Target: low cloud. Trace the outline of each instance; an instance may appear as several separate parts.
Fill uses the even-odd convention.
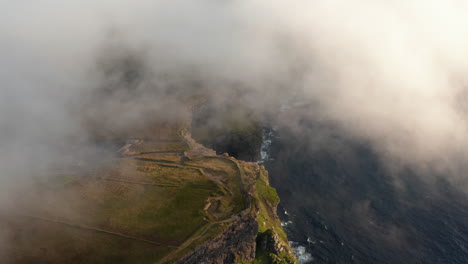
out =
[[[0,145],[3,150],[0,157],[2,187],[14,183],[18,177],[35,174],[28,164],[46,167],[63,154],[55,149],[67,149],[68,144],[94,147],[89,139],[93,134],[89,124],[102,122],[117,129],[132,128],[137,120],[146,122],[147,111],[161,113],[156,118],[176,117],[180,114],[168,98],[194,94],[204,94],[219,102],[227,102],[234,96],[241,97],[242,106],[251,109],[259,116],[275,115],[285,124],[301,130],[297,116],[335,123],[346,133],[371,142],[388,161],[424,169],[436,169],[454,176],[455,181],[463,181],[461,174],[466,160],[467,139],[466,72],[468,68],[468,19],[465,15],[468,7],[463,1],[419,0],[401,1],[340,0],[324,1],[201,1],[193,2],[179,1],[81,1],[69,2],[46,0],[42,1],[1,1],[0,22],[0,90]],[[278,113],[282,107],[294,108],[294,118]]]

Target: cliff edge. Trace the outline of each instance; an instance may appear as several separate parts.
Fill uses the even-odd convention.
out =
[[[93,161],[75,160],[69,164],[60,164],[45,177],[40,177],[18,194],[17,208],[20,213],[0,215],[0,223],[8,229],[7,263],[14,263],[208,263],[297,263],[276,214],[279,198],[274,189],[270,187],[266,170],[256,163],[240,161],[226,155],[219,155],[197,143],[190,136],[188,122],[166,122],[152,125],[142,130],[115,136],[105,141],[123,145],[101,157],[93,157]]]

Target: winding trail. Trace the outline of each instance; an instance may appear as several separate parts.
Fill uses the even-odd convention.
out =
[[[124,180],[123,179],[111,178],[100,177],[96,179],[120,182],[132,184],[144,185],[162,187],[178,187],[183,186],[180,184],[160,184],[147,182],[143,182]]]
[[[170,260],[183,250],[191,245],[192,243],[201,238],[214,226],[218,224],[229,223],[236,221],[239,217],[240,216],[234,215],[229,218],[224,220],[213,222],[211,222],[205,225],[195,232],[195,234],[183,242],[176,250],[171,252],[156,263],[157,264],[161,264],[165,263]]]
[[[184,155],[178,152],[165,152],[162,154],[170,154],[177,155],[182,157],[181,161],[177,162],[173,162],[169,161],[150,158],[140,157],[147,154],[161,154],[161,152],[153,152],[151,153],[142,153],[138,155],[134,155],[123,157],[125,158],[129,158],[158,165],[180,167],[195,168],[199,170],[204,175],[211,180],[215,182],[223,189],[228,192],[228,195],[233,195],[232,191],[226,184],[221,181],[220,177],[214,177],[211,173],[207,172],[208,168],[201,166],[186,164],[183,161]],[[171,252],[167,255],[157,262],[157,264],[165,263],[169,261],[174,257],[192,244],[196,241],[200,239],[212,228],[216,225],[228,223],[231,223],[239,219],[241,215],[244,215],[244,210],[238,214],[234,214],[227,219],[222,220],[218,221],[210,221],[205,225],[201,227],[190,237],[178,246],[176,250]],[[234,162],[235,164],[234,166],[239,170],[238,174],[241,176],[242,172],[238,164]],[[209,213],[205,210],[204,210],[207,215]],[[226,159],[232,163],[232,160]],[[225,157],[220,159],[225,160]],[[243,183],[241,178],[241,183]]]
[[[33,219],[38,220],[59,224],[73,228],[90,231],[94,232],[103,233],[109,235],[117,236],[123,238],[134,240],[151,244],[159,246],[177,249],[180,247],[162,243],[155,241],[140,238],[115,232],[102,229],[98,228],[90,227],[73,223],[43,217],[28,215],[20,215],[20,216]]]
[[[210,180],[214,181],[220,185],[225,190],[231,195],[233,195],[233,193],[231,189],[217,177],[214,176],[206,171],[208,169],[205,167],[193,165],[185,164],[181,161],[182,162],[172,162],[161,160],[151,159],[132,156],[133,157],[128,157],[130,158],[141,161],[153,163],[159,165],[166,165],[178,167],[186,167],[199,169],[203,175],[207,176]]]

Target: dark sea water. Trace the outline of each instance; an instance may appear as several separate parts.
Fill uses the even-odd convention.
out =
[[[285,228],[302,263],[468,263],[468,199],[466,194],[458,190],[447,181],[445,175],[432,175],[435,180],[431,183],[423,180],[425,175],[420,175],[409,168],[390,173],[383,159],[374,151],[371,145],[347,137],[331,126],[304,121],[299,132],[280,127],[265,130],[263,152],[264,164],[269,172],[271,184],[276,188],[281,198],[279,212]]]
[[[281,200],[278,212],[293,247],[302,263],[345,263],[394,264],[432,263],[449,264],[468,263],[468,198],[466,193],[459,190],[447,180],[449,175],[430,173],[422,174],[410,168],[400,167],[392,172],[388,170],[389,162],[380,156],[369,143],[352,137],[330,123],[312,120],[291,110],[281,110],[286,117],[278,115],[274,118],[283,122],[270,121],[263,133],[263,141],[260,156],[258,152],[262,140],[256,129],[239,130],[225,125],[226,116],[232,116],[232,109],[206,107],[204,111],[195,111],[192,134],[196,140],[215,150],[220,154],[226,152],[238,158],[252,161],[258,159],[268,169],[271,185],[277,189]],[[310,112],[306,105],[306,109],[299,109],[298,113]],[[248,124],[245,120],[247,115],[241,115],[240,120]],[[286,119],[289,126],[280,126]]]

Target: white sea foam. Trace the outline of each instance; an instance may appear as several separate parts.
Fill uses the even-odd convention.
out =
[[[264,130],[263,133],[262,137],[263,139],[260,151],[260,160],[257,162],[261,164],[265,162],[266,161],[272,160],[269,154],[269,152],[272,141],[271,139],[273,135],[273,132],[271,131]]]
[[[290,244],[296,256],[300,263],[309,263],[313,261],[313,259],[312,255],[308,252],[307,251],[305,247],[303,246],[298,245],[298,243],[293,241],[289,241]]]

